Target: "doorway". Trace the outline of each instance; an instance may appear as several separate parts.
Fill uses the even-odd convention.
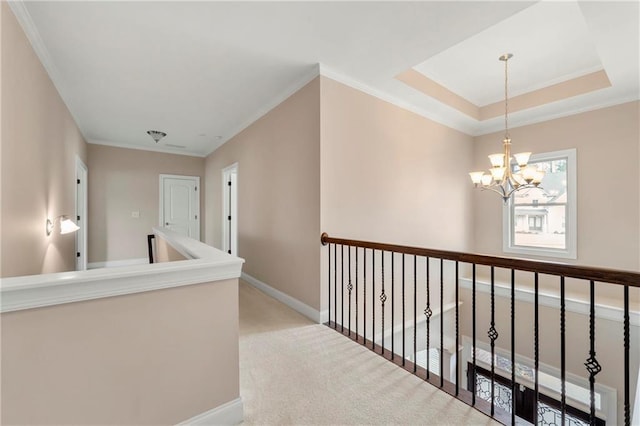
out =
[[[237,235],[238,225],[238,208],[237,204],[238,172],[238,163],[235,163],[222,170],[222,179],[223,189],[222,187],[223,222],[222,226],[223,230],[223,241],[222,246],[224,251],[235,256],[238,256],[238,239]]]
[[[76,270],[83,271],[87,269],[87,241],[88,221],[87,223],[88,200],[87,196],[88,190],[88,168],[77,155],[76,158],[76,185],[75,208],[75,213],[76,223],[79,228],[75,235],[76,257]]]
[[[200,177],[196,176],[190,176],[170,175],[160,174],[160,201],[159,222],[160,226],[200,241]]]

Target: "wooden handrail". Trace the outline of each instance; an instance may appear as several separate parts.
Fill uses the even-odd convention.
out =
[[[640,288],[640,272],[572,265],[558,262],[550,262],[493,256],[460,252],[440,250],[381,243],[330,237],[327,233],[322,233],[321,242],[323,246],[329,243],[366,248],[384,251],[401,253],[426,257],[439,258],[466,263],[498,267],[580,279],[624,285]]]

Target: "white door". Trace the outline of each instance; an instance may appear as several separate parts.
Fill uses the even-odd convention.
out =
[[[76,270],[81,271],[87,269],[87,237],[88,225],[87,218],[88,170],[86,165],[81,161],[79,157],[76,157],[76,198],[75,221],[79,228],[75,235],[76,241]]]
[[[223,215],[223,250],[230,254],[238,256],[237,245],[238,215],[237,208],[238,166],[236,163],[224,169],[223,170],[223,203],[224,208]]]
[[[200,178],[190,176],[160,175],[160,226],[164,227],[189,237],[200,240]]]

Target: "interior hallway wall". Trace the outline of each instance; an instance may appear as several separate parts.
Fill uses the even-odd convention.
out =
[[[89,190],[89,239],[88,258],[89,262],[99,262],[148,258],[147,235],[152,233],[152,227],[159,225],[159,174],[166,174],[200,176],[201,239],[203,239],[205,228],[204,169],[205,158],[89,144],[88,148]],[[139,218],[132,218],[133,211],[139,212]]]
[[[318,311],[320,307],[320,122],[320,80],[316,78],[209,155],[206,160],[206,201],[207,243],[222,249],[222,169],[234,163],[238,162],[238,255],[246,260],[242,271]]]
[[[58,231],[47,237],[45,230],[46,219],[65,214],[73,217],[75,210],[75,168],[76,156],[87,164],[87,151],[86,144],[71,115],[33,49],[7,2],[1,2],[1,83],[2,88],[1,145],[1,167],[2,221],[0,225],[1,255],[0,276],[6,277],[75,270],[75,235],[60,235]]]

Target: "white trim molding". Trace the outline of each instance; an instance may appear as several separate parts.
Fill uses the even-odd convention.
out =
[[[174,248],[190,260],[87,270],[7,278],[0,282],[0,313],[61,304],[143,292],[190,285],[221,280],[239,278],[244,260],[227,254],[206,244],[165,229],[153,228],[156,235],[161,236]]]
[[[319,324],[326,320],[327,314],[325,310],[321,312],[309,306],[295,298],[281,291],[274,288],[263,282],[244,272],[241,273],[241,278],[251,285],[277,300],[281,302],[308,318],[314,322]]]
[[[623,310],[620,308],[601,305],[595,305],[595,317],[618,322],[622,322],[623,318]],[[565,307],[567,311],[588,316],[590,311],[590,306],[587,301],[565,298]],[[539,305],[558,309],[560,302],[559,296],[539,293]],[[534,294],[533,290],[529,289],[516,288],[515,293],[516,300],[533,304],[534,300]],[[510,284],[502,283],[495,283],[495,295],[504,298],[511,298],[511,289]],[[490,283],[479,280],[476,280],[476,291],[483,293],[490,294]],[[640,326],[640,312],[636,311],[630,311],[630,325],[635,326]],[[472,290],[472,280],[468,278],[460,278],[460,288]]]
[[[243,422],[244,418],[243,409],[243,402],[241,397],[234,400],[202,413],[180,423],[179,426],[193,425],[193,426],[216,425],[222,425],[226,426],[237,425]]]

